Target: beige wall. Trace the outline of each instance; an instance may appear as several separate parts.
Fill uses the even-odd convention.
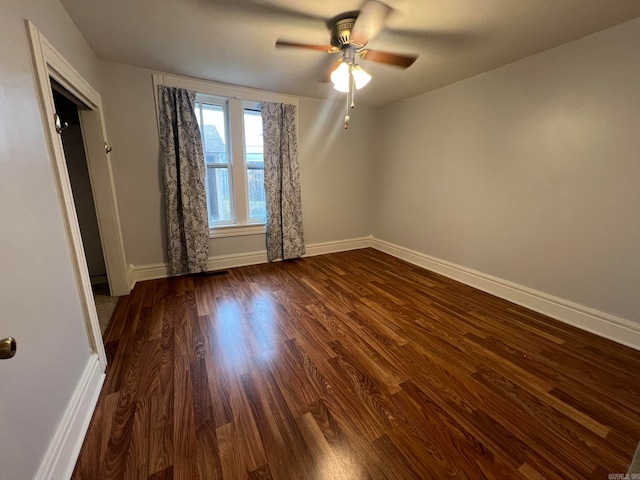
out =
[[[638,290],[640,283],[640,133],[640,18],[480,75],[384,108],[380,134],[384,141],[377,163],[374,236],[445,260],[628,319],[640,321]]]
[[[0,337],[15,336],[19,345],[14,359],[0,361],[0,377],[2,384],[0,399],[0,477],[10,479],[28,479],[33,478],[79,379],[90,357],[89,345],[51,160],[45,140],[30,50],[24,20],[29,18],[89,82],[96,86],[96,61],[88,46],[58,2],[45,0],[2,1],[0,8],[0,141]]]
[[[361,105],[350,112],[351,122],[348,130],[344,130],[344,105],[343,101],[331,102],[301,97],[299,121],[300,125],[299,142],[300,146],[301,184],[305,238],[306,244],[367,236],[371,234],[371,211],[370,197],[375,151],[374,134],[378,109]]]
[[[343,104],[300,97],[299,106],[299,154],[305,238],[307,244],[365,236],[371,233],[369,199],[372,157],[375,151],[370,140],[376,118],[375,109],[361,105],[353,112],[351,128],[345,132],[342,126]],[[166,262],[165,224],[156,115],[152,86],[152,72],[144,69],[106,62],[101,62],[101,71],[104,87],[102,91],[107,125],[113,150],[111,156],[128,263],[139,266]],[[264,234],[244,237],[213,239],[210,244],[210,256],[265,250]]]

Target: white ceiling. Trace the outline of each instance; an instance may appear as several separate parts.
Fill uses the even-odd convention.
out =
[[[360,9],[362,0],[63,0],[63,5],[100,59],[222,82],[279,92],[321,98],[333,95],[331,85],[320,81],[331,63],[337,57],[320,52],[274,48],[276,39],[328,45],[330,36],[324,21],[346,11]],[[358,101],[372,105],[383,105],[448,84],[640,16],[640,0],[385,0],[395,10],[382,33],[369,44],[369,48],[392,52],[418,54],[418,60],[407,71],[362,60],[361,65],[374,76],[370,84],[358,93]]]

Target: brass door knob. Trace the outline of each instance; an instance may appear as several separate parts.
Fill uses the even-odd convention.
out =
[[[0,340],[0,359],[8,359],[12,358],[15,354],[17,349],[17,345],[16,340],[12,337],[8,337]]]

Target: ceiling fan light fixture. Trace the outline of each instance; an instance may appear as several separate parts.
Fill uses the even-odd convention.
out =
[[[367,85],[371,79],[373,77],[362,69],[359,65],[355,65],[351,72],[353,76],[356,89],[360,89]]]
[[[350,89],[350,70],[349,66],[345,63],[341,63],[338,68],[331,73],[331,80],[335,89],[340,92],[347,93]]]
[[[345,94],[345,128],[349,127],[349,111],[355,107],[355,91],[365,87],[373,77],[361,68],[356,62],[360,59],[394,66],[406,69],[412,65],[418,56],[377,51],[366,48],[370,41],[376,37],[385,26],[386,20],[394,9],[384,3],[388,0],[360,0],[365,2],[360,11],[346,12],[326,21],[331,33],[330,39],[331,47],[287,41],[279,39],[275,42],[277,47],[292,47],[318,51],[326,51],[331,54],[341,53],[338,67],[333,70],[330,76],[334,89]]]

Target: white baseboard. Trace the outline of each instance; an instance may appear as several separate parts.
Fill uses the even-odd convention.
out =
[[[266,251],[259,251],[210,257],[207,262],[207,270],[211,271],[237,267],[258,264],[267,263],[267,255]]]
[[[378,239],[372,237],[371,246],[374,248],[421,267],[440,274],[558,320],[640,351],[640,324],[603,312],[511,282],[446,261]]]
[[[46,452],[35,478],[42,480],[53,480],[70,479],[98,399],[101,388],[105,378],[105,374],[101,372],[98,355],[92,354],[79,381],[77,386]]]
[[[267,262],[267,254],[265,249],[261,251],[247,252],[237,254],[223,255],[209,257],[207,264],[207,270],[210,271],[258,264]],[[369,247],[371,246],[371,236],[359,238],[325,242],[310,244],[306,245],[306,252],[305,257],[338,252]],[[157,264],[131,266],[129,273],[129,283],[132,289],[136,282],[162,278],[166,278],[170,276],[168,264],[159,263]]]
[[[171,276],[169,272],[169,265],[162,263],[156,263],[158,264],[153,264],[133,266],[131,288],[133,288],[137,282],[154,279],[165,278]]]
[[[132,290],[135,285],[136,281],[135,276],[135,268],[133,265],[129,265],[127,271],[127,284],[129,288],[129,292]]]
[[[306,245],[306,252],[305,257],[327,254],[370,247],[371,245],[371,236],[337,241],[330,241]]]

